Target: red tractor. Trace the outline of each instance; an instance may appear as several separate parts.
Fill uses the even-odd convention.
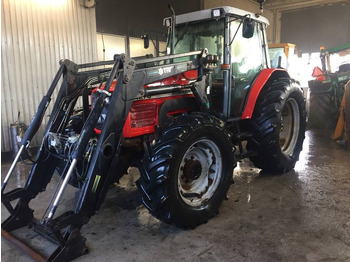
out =
[[[123,55],[116,55],[114,61],[78,65],[68,60],[61,61],[61,66],[47,94],[43,99],[22,142],[21,148],[2,185],[2,202],[10,213],[10,217],[2,223],[2,229],[9,231],[29,225],[58,244],[58,249],[48,260],[63,261],[71,260],[87,252],[84,239],[80,234],[80,230],[99,209],[111,184],[119,180],[127,171],[130,166],[137,166],[141,172],[137,185],[141,192],[143,203],[150,213],[164,222],[192,228],[207,221],[217,214],[232,182],[233,170],[238,159],[248,158],[259,168],[271,172],[283,173],[293,169],[303,145],[306,115],[305,103],[300,86],[282,69],[270,69],[265,30],[268,22],[264,17],[232,7],[221,7],[180,15],[174,15],[164,20],[169,32],[168,41],[168,54],[162,57],[129,59]],[[63,81],[55,103],[34,165],[24,188],[17,188],[5,194],[4,191],[20,154],[25,150],[40,125],[53,91],[62,76]],[[58,173],[61,179],[57,190],[53,196],[47,213],[40,221],[34,218],[29,202],[45,189],[54,173]],[[56,210],[68,184],[79,188],[79,197],[74,210],[55,217]],[[15,208],[10,201],[19,200]]]

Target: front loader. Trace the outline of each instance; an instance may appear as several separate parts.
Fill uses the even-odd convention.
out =
[[[231,7],[219,7],[171,17],[164,22],[168,27],[168,55],[162,57],[130,59],[124,55],[116,55],[113,61],[78,65],[68,60],[61,61],[59,70],[49,90],[42,100],[29,128],[22,141],[21,147],[2,185],[2,202],[11,214],[2,224],[2,230],[11,231],[28,225],[58,245],[57,250],[49,257],[48,261],[69,261],[86,253],[85,239],[80,235],[80,230],[101,207],[109,187],[126,173],[130,166],[139,167],[140,175],[137,185],[142,195],[142,202],[152,215],[166,223],[193,228],[207,221],[217,214],[230,186],[233,182],[232,175],[238,159],[249,158],[257,168],[276,173],[283,173],[292,169],[298,159],[304,139],[306,113],[304,100],[300,86],[284,69],[270,69],[265,30],[268,23],[264,17]],[[24,187],[5,192],[6,187],[20,155],[27,147],[40,125],[59,79],[63,79],[34,164]],[[60,178],[47,211],[40,220],[35,218],[29,204],[39,193],[45,191],[55,172]],[[78,188],[79,195],[74,209],[58,215],[57,209],[68,186]],[[18,201],[14,208],[11,203],[14,199]]]

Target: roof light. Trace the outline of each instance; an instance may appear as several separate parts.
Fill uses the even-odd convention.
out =
[[[221,15],[221,9],[212,9],[212,17],[215,18],[219,18]]]

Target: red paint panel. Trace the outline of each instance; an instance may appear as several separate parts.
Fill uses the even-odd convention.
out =
[[[178,75],[175,75],[156,82],[149,84],[144,86],[144,88],[161,86],[172,85],[187,85],[197,79],[198,75],[198,71],[196,70],[189,70],[191,71],[187,71]]]
[[[198,71],[196,70],[191,70],[183,73],[166,78],[160,81],[155,82],[144,86],[144,88],[151,87],[161,86],[170,85],[187,85],[191,82],[195,81],[198,77]],[[111,85],[109,92],[113,92],[115,88],[116,84],[116,80],[114,80]],[[92,92],[92,93],[96,92],[98,88],[95,88]],[[103,84],[100,89],[104,89],[105,84],[104,86]]]
[[[185,97],[193,97],[192,93],[187,95],[181,95],[159,98],[153,99],[149,99],[136,101],[134,102],[128,115],[123,129],[123,134],[124,138],[129,138],[136,137],[142,135],[154,133],[154,126],[159,124],[158,123],[159,119],[158,118],[159,114],[159,110],[162,104],[168,100],[184,98]],[[156,105],[154,109],[155,111],[155,123],[150,125],[139,127],[137,125],[133,124],[132,113],[136,113],[138,108],[141,109],[143,104],[144,105],[148,105],[150,104],[154,104]],[[180,110],[172,112],[171,111],[169,115],[177,113],[181,113],[189,110],[185,110]]]
[[[182,98],[187,97],[194,97],[190,94],[188,95],[182,95],[172,96],[161,98],[152,99],[140,100],[134,102],[128,115],[125,123],[123,129],[123,136],[126,138],[136,137],[137,136],[154,133],[154,126],[158,124],[158,116],[159,110],[161,106],[165,101],[169,100]],[[198,70],[191,70],[180,74],[172,76],[164,79],[144,86],[144,88],[151,87],[163,86],[168,85],[187,85],[194,81],[198,78]],[[186,107],[186,109],[170,112],[168,115],[185,112],[189,110]],[[109,92],[113,92],[115,88],[116,84],[116,80],[114,80],[111,85]],[[100,135],[101,130],[95,128],[95,132]],[[98,88],[95,88],[92,92],[92,94],[97,91]],[[104,90],[104,85],[100,88]],[[150,116],[154,116],[154,118]],[[136,118],[140,118],[139,120]]]
[[[240,119],[250,119],[252,116],[255,106],[258,97],[261,91],[265,84],[270,78],[273,73],[280,71],[286,72],[287,74],[286,70],[282,69],[264,69],[257,78],[252,87],[249,96],[248,100],[242,115]]]

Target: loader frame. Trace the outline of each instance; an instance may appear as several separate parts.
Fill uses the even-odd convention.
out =
[[[137,61],[129,59],[124,55],[116,55],[113,61],[93,63],[78,65],[68,60],[60,61],[60,67],[47,93],[43,98],[33,119],[22,141],[20,149],[1,187],[2,202],[11,215],[2,223],[2,230],[11,231],[26,226],[31,226],[38,232],[58,245],[56,251],[49,257],[47,261],[69,261],[86,253],[85,238],[81,236],[80,230],[99,209],[111,184],[116,181],[116,174],[123,167],[119,157],[120,153],[122,132],[127,115],[134,100],[148,94],[143,89],[146,84],[191,70],[198,70],[198,79],[190,87],[198,103],[205,110],[209,110],[203,91],[208,84],[210,72],[206,69],[208,65],[206,60],[207,50],[202,50],[182,54],[172,55],[164,57],[143,59]],[[29,202],[39,194],[45,190],[53,175],[58,161],[45,147],[45,137],[50,133],[59,133],[67,123],[79,96],[83,96],[83,105],[85,122],[71,157],[67,162],[65,175],[61,177],[60,184],[52,199],[53,203],[47,216],[40,220],[36,219],[33,215],[33,211],[29,206]],[[74,210],[68,211],[57,217],[54,217],[63,193],[78,162],[82,159],[99,117],[103,109],[108,107],[108,112],[87,172],[86,181],[80,191],[78,200]],[[23,150],[29,145],[32,138],[39,128],[55,88],[61,78],[63,80],[45,132],[43,141],[37,154],[36,162],[32,168],[25,186],[8,192],[4,193],[9,179]],[[108,78],[93,108],[89,108],[88,102],[89,86],[96,84]],[[166,65],[173,60],[180,57],[189,57],[189,61]],[[163,87],[160,93],[172,93],[175,86]],[[160,75],[152,73],[165,67],[169,68]],[[115,79],[116,86],[113,92],[109,92],[111,85]],[[11,201],[18,200],[17,206],[13,207]],[[98,67],[104,67],[114,65],[110,68],[94,69]],[[141,70],[136,67],[146,67]],[[150,67],[144,65],[154,65]]]

